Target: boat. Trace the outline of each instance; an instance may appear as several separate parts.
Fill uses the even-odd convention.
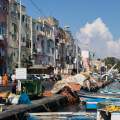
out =
[[[85,102],[85,109],[88,110],[97,110],[97,104],[100,102],[102,102],[106,100],[106,98],[102,96],[93,96],[81,94],[79,94],[80,99]]]
[[[105,94],[97,93],[91,94],[93,93],[88,93],[82,94],[84,93],[80,93],[78,94],[80,98],[87,99],[85,98],[90,99],[99,99],[97,98],[109,99],[114,97],[117,98],[117,96],[113,96],[110,94]]]
[[[97,120],[102,120],[100,119],[105,120],[119,120],[120,116],[120,102],[117,101],[117,102],[112,103],[114,102],[106,102],[100,103],[97,111]]]
[[[105,101],[105,98],[89,98],[85,100],[85,104],[86,102],[85,106],[86,110],[97,110],[97,105],[100,101],[101,102]]]
[[[70,119],[74,120],[78,120],[76,119],[83,120],[96,120],[96,114],[94,113],[78,112],[50,112],[44,113],[45,112],[41,113],[29,113],[29,117],[28,120],[34,120],[32,119],[37,120],[43,119],[48,120],[55,120],[53,119],[58,120],[69,120],[67,119],[72,120]]]
[[[106,95],[102,94],[90,94],[84,93],[86,94],[79,94],[80,100],[84,102],[85,102],[85,106],[86,110],[97,110],[98,107],[97,106],[98,103],[108,101],[113,101],[120,100],[120,98],[118,98],[115,96],[111,96],[111,93],[110,95],[108,94],[109,95],[104,94]]]

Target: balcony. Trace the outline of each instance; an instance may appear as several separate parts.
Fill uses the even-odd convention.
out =
[[[49,38],[48,39],[54,40],[53,39],[52,35],[49,34],[45,35]]]
[[[33,48],[33,55],[37,55],[37,49],[35,48]]]
[[[21,46],[26,47],[26,42],[21,42]]]
[[[45,32],[41,31],[38,32],[38,33],[43,36],[45,36]]]

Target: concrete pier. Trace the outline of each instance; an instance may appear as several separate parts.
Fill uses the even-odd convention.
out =
[[[11,105],[6,108],[8,109],[2,112],[0,112],[0,119],[3,120],[20,120],[24,118],[25,118],[24,113],[31,112],[51,112],[55,111],[59,108],[62,107],[67,106],[67,104],[68,102],[66,97],[59,95],[54,95],[56,96],[42,98],[42,99],[32,101],[32,104],[28,105],[20,104],[22,105]]]

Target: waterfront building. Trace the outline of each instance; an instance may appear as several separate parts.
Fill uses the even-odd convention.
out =
[[[20,56],[21,66],[19,67],[29,67],[32,65],[36,65],[53,66],[59,68],[57,67],[64,69],[68,66],[73,64],[73,61],[75,57],[75,45],[74,40],[70,31],[63,29],[59,26],[59,21],[53,17],[44,17],[36,19],[34,19],[26,14],[26,7],[23,5],[21,5],[21,38],[20,42],[21,50]],[[19,44],[20,18],[20,6],[19,2],[16,1],[18,0],[0,0],[0,74],[5,72],[6,71],[10,73],[18,66]]]
[[[36,24],[36,35],[37,37],[36,41],[34,41],[36,52],[34,56],[35,62],[35,64],[47,65],[51,65],[54,66],[54,56],[55,58],[54,54],[55,48],[54,50],[55,46],[55,42],[54,44],[55,40],[53,34],[54,34],[53,27],[53,25],[51,23],[52,19],[51,22],[49,17],[47,18],[38,18]]]
[[[15,0],[0,0],[0,9],[4,9],[2,10],[0,10],[0,29],[1,33],[0,38],[2,39],[2,43],[0,44],[6,43],[3,45],[4,49],[5,50],[1,49],[1,53],[5,55],[3,59],[4,59],[4,65],[0,68],[2,68],[1,72],[7,71],[7,72],[11,73],[14,68],[18,66],[18,55],[19,37],[19,32],[20,14],[20,4]],[[21,8],[21,67],[27,66],[25,65],[27,64],[26,62],[28,58],[27,58],[29,53],[28,53],[30,46],[29,47],[30,35],[30,17],[26,15],[26,10],[25,6],[22,5]]]
[[[76,53],[75,48],[75,42],[71,33],[69,30],[66,30],[59,27],[57,39],[58,41],[58,58],[57,60],[58,64],[62,70],[63,73],[68,73],[70,69],[73,69],[74,64],[73,60],[74,61]]]
[[[8,19],[8,0],[0,0],[0,74],[1,74],[6,71],[7,63],[7,58],[6,60],[7,56],[7,48],[6,44],[7,40],[7,34],[8,30],[7,32],[7,27],[8,21],[7,23]]]

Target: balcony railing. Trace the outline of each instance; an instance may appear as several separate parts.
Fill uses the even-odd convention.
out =
[[[21,46],[26,47],[26,42],[21,42]]]

